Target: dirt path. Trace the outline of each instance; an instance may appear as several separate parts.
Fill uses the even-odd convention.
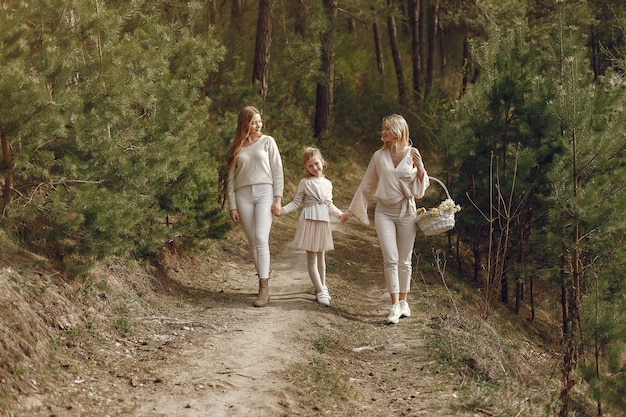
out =
[[[123,335],[107,332],[88,331],[90,342],[83,344],[81,335],[73,334],[60,340],[57,382],[52,390],[36,389],[21,400],[22,409],[11,417],[102,417],[106,416],[171,417],[307,416],[312,415],[363,417],[393,415],[416,416],[474,416],[459,411],[455,386],[448,382],[456,377],[439,375],[431,352],[425,346],[423,335],[430,331],[431,313],[425,307],[426,299],[417,288],[412,295],[413,316],[394,326],[384,324],[389,303],[381,277],[381,256],[373,228],[356,224],[335,226],[335,250],[327,255],[328,284],[333,298],[331,308],[316,303],[306,269],[305,254],[288,246],[296,219],[282,219],[274,224],[272,235],[271,302],[266,308],[252,308],[256,293],[256,281],[243,235],[236,233],[206,259],[167,259],[161,273],[149,278],[150,291],[135,287],[133,294],[125,292],[141,274],[112,266],[102,273],[118,277],[94,287],[104,287],[118,281],[127,281],[120,289],[108,288],[132,300],[113,315],[111,306],[103,314],[89,308],[94,329],[126,324],[123,318],[128,317],[128,331]],[[140,303],[131,301],[140,293],[149,298]],[[108,293],[104,291],[96,295],[106,304]]]
[[[271,303],[265,308],[254,308],[254,282],[251,278],[246,285],[247,294],[233,294],[223,295],[227,299],[241,298],[239,302],[231,306],[224,306],[222,312],[208,310],[208,321],[219,319],[220,325],[210,325],[204,336],[197,337],[190,348],[182,350],[174,361],[159,371],[169,379],[170,390],[157,390],[149,394],[141,395],[142,403],[131,415],[136,416],[261,416],[282,415],[285,405],[293,402],[289,397],[284,375],[289,367],[309,354],[302,341],[310,315],[319,313],[322,308],[313,302],[314,298],[310,291],[310,283],[299,262],[301,255],[290,250],[281,250],[273,259],[273,272],[271,282]],[[232,271],[248,278],[254,275],[250,267],[244,267],[245,271]]]

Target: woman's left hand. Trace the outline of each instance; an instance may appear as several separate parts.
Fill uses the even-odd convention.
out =
[[[280,217],[282,213],[282,200],[278,197],[274,199],[274,202],[271,209],[273,215],[277,217]]]

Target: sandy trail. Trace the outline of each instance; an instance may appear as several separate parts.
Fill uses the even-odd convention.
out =
[[[312,286],[302,262],[306,265],[304,253],[286,247],[272,257],[271,297],[269,305],[263,308],[251,307],[255,297],[252,279],[249,293],[231,294],[240,298],[240,302],[227,309],[221,325],[207,327],[207,333],[195,338],[193,347],[181,351],[178,358],[157,372],[171,389],[162,389],[143,395],[137,393],[142,402],[132,416],[167,416],[171,417],[204,416],[245,416],[280,415],[290,402],[283,376],[288,367],[307,358],[307,347],[300,342],[307,330],[307,324],[313,311],[329,310],[317,304],[311,291]]]

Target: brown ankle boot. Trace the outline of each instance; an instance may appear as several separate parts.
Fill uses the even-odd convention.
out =
[[[254,304],[255,307],[263,307],[267,305],[269,301],[269,287],[268,283],[269,279],[259,279],[259,292],[256,300]]]

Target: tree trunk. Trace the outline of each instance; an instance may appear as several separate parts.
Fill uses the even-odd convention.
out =
[[[521,308],[521,304],[523,300],[524,286],[524,282],[523,277],[517,277],[516,281],[515,292],[515,314],[519,315]],[[525,234],[524,227],[520,221],[519,225],[520,243],[519,256],[517,262],[520,265],[524,265],[525,259],[525,240],[524,238]]]
[[[534,289],[534,284],[535,276],[531,275],[529,279],[529,300],[531,311],[531,323],[535,324],[535,316],[536,312],[535,310]]]
[[[298,0],[297,5],[291,6],[291,11],[294,17],[294,32],[300,35],[304,40],[308,40],[308,22],[306,10],[306,5],[304,4],[304,0]]]
[[[217,25],[218,19],[218,12],[217,1],[219,0],[208,0],[208,4],[206,10],[206,15],[207,23],[210,25]]]
[[[509,290],[508,281],[506,273],[504,273],[500,275],[501,287],[501,301],[504,305],[508,305],[509,303],[509,295],[508,297]],[[506,261],[502,260],[503,264]]]
[[[259,7],[257,27],[255,53],[252,80],[253,86],[257,80],[260,84],[260,93],[263,98],[266,98],[269,88],[268,80],[269,74],[270,51],[271,43],[271,36],[272,0],[260,0]]]
[[[577,350],[575,342],[577,336],[576,332],[580,320],[579,303],[579,269],[578,265],[579,261],[579,255],[577,250],[574,250],[569,261],[569,286],[566,291],[567,301],[567,332],[564,336],[564,347],[562,376],[563,378],[562,383],[563,387],[560,394],[561,406],[559,417],[569,417],[570,400],[570,393],[576,383],[572,375],[577,363]],[[573,232],[574,234],[574,240],[578,238],[578,229],[576,225]]]
[[[408,100],[404,77],[404,73],[399,50],[397,36],[397,28],[393,11],[390,11],[388,18],[388,28],[391,50],[395,68],[398,91],[398,100],[401,105],[408,106]],[[388,0],[388,6],[392,4],[393,0]]]
[[[428,31],[427,42],[428,45],[427,50],[426,75],[425,88],[427,92],[433,89],[434,83],[434,63],[437,37],[438,15],[437,17],[438,9],[438,0],[427,0],[428,4],[427,11],[427,33]]]
[[[5,172],[4,185],[3,198],[2,213],[4,213],[4,208],[10,203],[12,195],[13,183],[13,160],[9,143],[8,139],[4,131],[4,129],[0,128],[0,141],[2,149],[3,163],[3,167]]]
[[[419,13],[421,0],[408,0],[409,28],[411,36],[411,43],[413,83],[413,91],[418,97],[421,93],[420,78],[421,55],[420,40]]]
[[[418,31],[419,35],[418,52],[418,56],[420,57],[419,70],[421,75],[420,86],[420,91],[424,92],[425,88],[425,82],[424,78],[425,70],[425,59],[427,59],[426,54],[426,44],[428,37],[428,31],[427,26],[428,22],[427,15],[427,10],[428,4],[430,0],[419,0],[418,9],[417,11],[418,15]]]
[[[594,76],[594,80],[597,80],[600,75],[601,71],[600,67],[599,58],[602,54],[601,47],[599,43],[598,29],[596,25],[591,25],[590,36],[590,49],[591,51],[590,58]]]
[[[238,34],[243,34],[243,0],[232,0],[231,9],[231,24],[234,30]]]
[[[321,143],[330,125],[333,111],[334,89],[335,33],[335,24],[338,8],[338,0],[324,0],[324,6],[327,14],[328,22],[328,26],[325,31],[321,34],[321,58],[322,72],[324,76],[323,82],[318,83],[316,89],[316,107],[314,125],[314,137]]]
[[[377,69],[380,74],[384,74],[384,63],[383,59],[381,41],[380,37],[380,33],[378,24],[375,21],[372,26],[373,35],[374,39],[375,49],[377,64]]]

